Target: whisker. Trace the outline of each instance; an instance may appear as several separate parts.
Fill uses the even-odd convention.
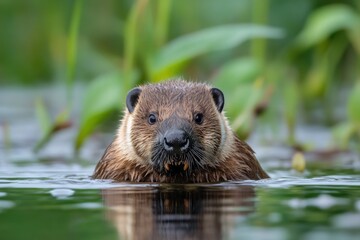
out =
[[[205,169],[202,163],[203,155],[199,148],[195,148],[191,151],[190,152],[191,157],[192,155],[192,160],[193,160],[191,165],[198,166],[204,169]]]

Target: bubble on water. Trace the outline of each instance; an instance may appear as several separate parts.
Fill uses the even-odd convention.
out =
[[[83,202],[85,203],[81,203],[73,205],[75,208],[90,209],[96,209],[103,208],[103,205],[101,203],[93,202]]]
[[[0,192],[0,197],[3,197],[7,195],[7,193],[5,192]]]
[[[304,208],[310,206],[317,207],[321,209],[327,209],[332,207],[336,205],[344,205],[348,203],[348,199],[337,198],[330,195],[324,194],[322,194],[315,198],[305,199],[292,199],[288,201],[287,202],[288,205],[293,208]]]
[[[7,209],[12,207],[15,206],[15,203],[11,201],[1,200],[0,201],[0,211],[3,209]]]
[[[336,227],[350,229],[359,229],[360,227],[360,213],[343,213],[345,214],[341,214],[334,217],[332,222]]]
[[[54,197],[60,199],[65,199],[73,195],[75,191],[71,189],[54,189],[50,191],[50,194]]]

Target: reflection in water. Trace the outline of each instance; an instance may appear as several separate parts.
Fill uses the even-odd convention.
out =
[[[186,185],[178,185],[176,186],[165,186],[146,188],[134,188],[130,189],[119,188],[103,190],[103,195],[105,204],[108,208],[108,216],[118,230],[119,237],[127,239],[218,239],[227,238],[226,235],[233,226],[235,218],[246,215],[254,210],[254,201],[255,193],[253,187],[249,186],[241,186],[229,189],[202,186]]]

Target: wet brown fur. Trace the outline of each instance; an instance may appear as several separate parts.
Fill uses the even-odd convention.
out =
[[[173,80],[158,84],[142,86],[140,96],[132,114],[126,109],[125,113],[116,137],[106,150],[103,156],[97,165],[93,177],[100,179],[112,179],[118,181],[143,182],[188,183],[211,182],[217,182],[235,180],[269,178],[258,162],[251,147],[237,138],[230,128],[224,114],[218,111],[210,93],[211,86],[201,83],[191,83],[179,80]],[[147,119],[150,113],[157,113],[159,123],[167,119],[177,120],[182,119],[191,122],[193,117],[196,112],[204,113],[204,122],[200,126],[193,123],[192,132],[200,144],[204,147],[206,155],[203,167],[182,172],[176,175],[169,175],[163,172],[155,171],[150,159],[154,142],[159,130],[157,124],[149,125]]]

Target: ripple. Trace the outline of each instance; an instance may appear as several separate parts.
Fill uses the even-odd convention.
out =
[[[255,181],[243,181],[243,183],[247,183],[251,185],[260,186],[264,186],[274,188],[286,188],[294,186],[360,186],[360,175],[350,175],[352,176],[344,175],[329,175],[327,176],[311,178],[289,177],[279,178],[267,179]],[[235,182],[238,183],[242,182]]]
[[[72,176],[70,179],[65,175],[61,175],[44,176],[44,178],[30,178],[32,179],[24,178],[6,178],[0,179],[0,188],[35,188],[50,189],[65,188],[63,187],[74,189],[103,189],[117,187],[138,187],[160,185],[157,183],[116,183],[110,180],[97,180],[91,179],[85,175]],[[288,188],[294,186],[349,186],[360,186],[360,177],[356,176],[326,176],[321,178],[295,178],[291,177],[283,178],[278,178],[262,180],[253,180],[237,181],[209,184],[208,183],[202,184],[187,184],[190,185],[220,187],[237,187],[243,185],[271,188]]]
[[[29,188],[52,189],[59,189],[63,188],[74,189],[102,189],[118,187],[147,187],[157,185],[157,183],[143,183],[139,184],[129,183],[116,183],[109,180],[95,180],[90,177],[95,166],[90,166],[84,167],[77,164],[68,165],[60,164],[49,165],[33,164],[34,165],[19,166],[11,165],[5,170],[1,168],[0,175],[0,188]],[[287,172],[273,174],[273,178],[269,179],[259,180],[234,181],[212,184],[193,184],[199,186],[205,186],[235,188],[243,185],[247,185],[264,188],[288,188],[294,186],[345,186],[360,186],[360,175],[330,175],[319,177],[308,178],[305,176],[292,176]]]

